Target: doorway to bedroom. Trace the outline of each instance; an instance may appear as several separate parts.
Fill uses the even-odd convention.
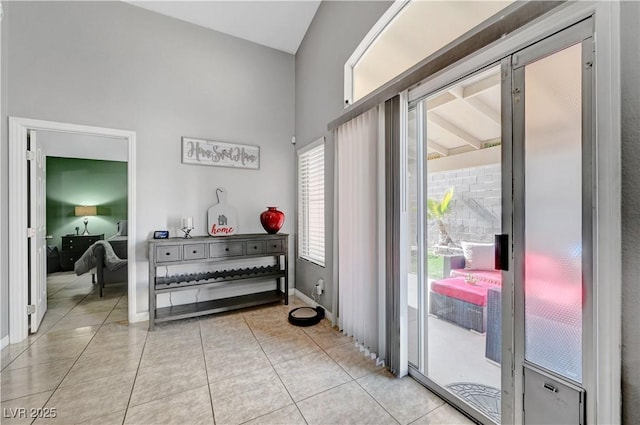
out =
[[[42,130],[30,134],[30,138],[35,138],[37,147],[42,151],[46,167],[44,184],[46,196],[47,281],[47,309],[41,323],[36,322],[37,318],[30,317],[30,333],[45,332],[49,330],[72,329],[98,325],[100,320],[127,319],[127,293],[128,177],[127,148],[126,141],[94,136]],[[112,251],[121,261],[105,262],[107,249]]]
[[[47,299],[48,309],[38,332],[55,331],[97,326],[103,323],[127,320],[128,314],[127,301],[127,163],[123,161],[60,157],[48,155],[46,159],[46,194],[47,272]],[[104,242],[109,244],[118,258],[106,265],[104,252],[107,246]],[[45,133],[39,135],[46,151],[52,136]]]
[[[70,331],[92,327],[89,323],[75,320],[84,313],[105,312],[114,320],[141,321],[137,312],[135,296],[127,296],[134,293],[135,255],[128,234],[135,234],[135,132],[130,131],[57,122],[9,117],[10,190],[11,194],[9,235],[13,248],[9,253],[10,263],[19,266],[10,268],[10,323],[9,335],[11,344],[23,341],[32,333],[39,332],[30,342],[46,333],[38,328],[44,323],[50,330],[55,326],[64,327]],[[89,264],[89,272],[77,277],[72,270],[51,280],[51,294],[48,294],[47,275],[47,245],[53,242],[53,235],[47,239],[46,170],[47,156],[72,160],[113,161],[121,163],[120,168],[125,170],[118,184],[126,186],[125,192],[115,196],[123,199],[103,199],[104,205],[89,188],[83,191],[86,199],[68,199],[63,202],[62,222],[57,262],[60,266],[61,251],[66,251],[66,267],[75,269],[74,252],[86,245],[85,240],[93,239],[104,244],[104,255],[114,252],[119,265],[108,270],[99,266],[99,250],[96,250],[96,264]],[[93,171],[81,173],[77,170],[65,176],[67,182],[89,181]],[[104,212],[117,214],[113,224],[99,215]],[[121,240],[104,241],[117,234]],[[100,280],[106,284],[100,297]],[[105,177],[103,184],[117,184]],[[26,239],[20,229],[28,229]],[[106,226],[103,233],[99,227],[101,222]],[[110,279],[115,271],[118,276],[117,280]],[[48,312],[50,320],[42,322]],[[73,168],[67,163],[65,168]]]

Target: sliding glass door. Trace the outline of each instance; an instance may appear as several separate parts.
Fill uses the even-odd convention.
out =
[[[585,363],[589,353],[582,348],[592,344],[591,314],[593,253],[593,110],[591,99],[593,80],[592,22],[587,20],[508,56],[498,63],[445,83],[409,104],[405,193],[408,236],[404,254],[408,260],[408,355],[411,375],[483,423],[585,423]]]
[[[429,380],[448,391],[451,395],[471,405],[489,419],[499,423],[501,392],[501,272],[494,267],[494,235],[501,233],[502,209],[501,106],[501,79],[499,66],[492,66],[445,87],[411,104],[409,108],[407,203],[410,215],[407,253],[411,259],[408,279],[409,309],[409,362]]]

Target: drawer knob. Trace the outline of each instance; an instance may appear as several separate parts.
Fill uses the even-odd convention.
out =
[[[196,254],[197,252],[197,250],[193,250],[193,254]]]
[[[165,255],[169,256],[170,254],[170,252],[166,252]]]
[[[256,246],[254,246],[254,249],[258,249],[258,247]]]
[[[275,244],[274,243],[273,248],[277,248],[277,245]]]
[[[225,248],[225,252],[226,250],[228,253],[229,249],[230,248]]]

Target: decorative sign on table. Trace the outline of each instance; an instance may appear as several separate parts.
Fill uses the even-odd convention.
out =
[[[223,236],[235,234],[237,231],[237,212],[235,208],[226,203],[226,190],[222,188],[217,188],[216,192],[218,199],[218,203],[208,209],[207,217],[208,221],[208,233],[212,236]]]
[[[252,169],[260,169],[260,146],[255,146],[227,143],[182,137],[182,163],[226,167]]]

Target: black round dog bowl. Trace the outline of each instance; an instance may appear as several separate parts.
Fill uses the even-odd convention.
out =
[[[296,326],[310,326],[314,325],[318,323],[325,317],[325,311],[322,307],[318,306],[314,308],[310,307],[299,307],[291,310],[288,317],[288,321],[292,324]]]

